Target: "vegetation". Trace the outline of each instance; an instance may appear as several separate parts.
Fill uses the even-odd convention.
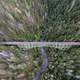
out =
[[[80,0],[0,0],[0,41],[41,41],[41,39],[45,41],[80,41]],[[17,46],[7,46],[3,45],[5,46],[0,46],[0,80],[23,80],[32,80],[34,76],[35,73],[41,65],[42,63],[42,57],[37,53],[40,53],[38,48],[27,50],[20,48]],[[73,47],[72,47],[68,50],[61,50],[53,48],[46,48],[45,46],[45,51],[47,52],[48,60],[49,60],[49,64],[46,70],[42,75],[40,79],[43,80],[77,80],[80,76],[80,46],[75,46]],[[68,74],[70,70],[72,70],[71,74],[72,74],[71,76],[69,75]],[[78,74],[78,78],[76,77]],[[6,54],[5,55],[5,56],[2,55]]]

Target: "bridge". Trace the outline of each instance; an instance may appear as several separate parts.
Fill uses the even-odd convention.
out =
[[[30,49],[33,48],[40,47],[38,48],[43,47],[51,47],[61,49],[68,49],[72,46],[80,46],[80,42],[18,42],[14,41],[16,42],[0,42],[0,45],[10,45],[15,46],[16,45],[22,48]]]

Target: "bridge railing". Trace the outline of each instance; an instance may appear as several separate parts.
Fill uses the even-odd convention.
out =
[[[23,48],[29,49],[37,47],[52,47],[60,49],[68,49],[72,46],[77,46],[78,45],[79,47],[80,43],[80,42],[0,42],[0,45],[16,45]]]

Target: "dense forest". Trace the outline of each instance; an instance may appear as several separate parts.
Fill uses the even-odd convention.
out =
[[[80,41],[80,0],[0,0],[0,42],[13,41],[50,41],[52,42],[57,41],[61,42],[62,41],[76,41],[74,42]],[[0,80],[34,80],[34,76],[37,71],[40,67],[43,61],[43,60],[42,56],[38,53],[40,53],[40,49],[39,48],[35,48],[27,50],[26,48],[22,48],[18,46],[8,45],[0,45]],[[65,50],[61,50],[57,48],[45,47],[44,49],[47,55],[48,59],[48,65],[45,71],[41,74],[39,79],[42,80],[80,80],[80,46],[71,46],[69,49]]]

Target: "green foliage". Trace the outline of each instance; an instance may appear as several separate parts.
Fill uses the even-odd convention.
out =
[[[80,5],[79,4],[80,4],[80,1],[78,0],[78,1],[75,1],[75,0],[48,0],[46,1],[46,0],[43,2],[43,1],[37,1],[37,0],[34,0],[34,1],[30,0],[29,1],[28,0],[24,0],[25,1],[9,0],[9,1],[5,1],[3,0],[3,1],[0,1],[1,4],[1,6],[0,5],[2,11],[1,11],[3,13],[3,15],[1,14],[2,15],[1,22],[2,23],[0,27],[1,29],[2,30],[1,26],[3,27],[3,33],[4,33],[4,31],[7,33],[7,32],[10,32],[8,34],[5,35],[10,37],[8,38],[10,40],[11,39],[19,40],[21,36],[21,40],[26,40],[26,41],[34,41],[35,40],[36,41],[40,40],[42,37],[45,41],[79,41],[80,38],[79,35],[80,36],[80,33],[79,32],[80,32],[80,27],[79,26],[80,26],[80,17],[79,16],[80,16],[80,10],[79,9],[80,9]],[[49,20],[46,23],[45,20],[43,18],[44,17],[44,14],[46,10],[48,14],[47,19]],[[30,17],[32,17],[33,20],[33,22],[30,22],[28,17],[26,17],[30,15]],[[45,32],[46,31],[46,33],[44,34],[44,36],[42,36],[42,31],[44,31]],[[9,26],[9,29],[5,31],[5,27],[8,27]],[[16,33],[16,36],[10,31],[13,30],[14,33]],[[6,26],[2,26],[2,25],[6,24]],[[26,36],[22,37],[23,35],[26,35]],[[6,10],[6,12],[5,11],[3,12],[3,10]],[[13,37],[11,37],[12,35],[14,35]],[[11,36],[7,35],[10,34]],[[45,24],[48,26],[45,26]],[[20,35],[20,37],[17,36]],[[5,15],[4,12],[6,13]],[[3,2],[5,3],[3,4]],[[8,7],[7,9],[6,7]],[[3,17],[5,17],[5,19]],[[29,36],[31,37],[29,38]],[[32,36],[34,37],[32,38]],[[11,4],[13,4],[11,5]],[[5,6],[3,7],[3,6]],[[4,9],[2,10],[2,9]],[[15,30],[15,29],[17,29]],[[21,32],[19,33],[19,32]],[[8,3],[9,3],[9,4]],[[4,7],[5,7],[5,8]],[[45,22],[45,23],[44,22]],[[6,37],[5,37],[6,38]],[[1,40],[2,40],[2,39]]]
[[[46,41],[80,41],[80,0],[0,0],[0,41],[35,41],[39,41],[43,38]],[[78,62],[79,65],[80,53],[80,48],[75,47],[77,48],[72,47],[69,51],[61,51],[56,49],[46,48],[46,50],[48,57],[49,61],[49,65],[47,69],[43,74],[41,80],[46,80],[46,76],[47,76],[47,80],[72,80],[72,78],[68,76],[66,78],[65,72],[65,68],[71,68],[76,67],[73,69],[74,71],[73,75],[80,73],[78,72],[80,71],[75,69],[79,69],[76,66],[77,62]],[[36,64],[32,71],[28,74],[29,71],[24,69],[23,73],[24,71],[28,76],[30,73],[30,76],[34,74],[35,73],[43,61],[39,59],[42,57],[38,57],[41,55],[38,55],[38,51],[37,49],[31,50],[27,53],[31,55],[28,57],[32,56],[30,59],[30,61],[33,56],[33,60],[35,61],[37,57],[39,60],[39,64]],[[23,59],[25,54],[23,55],[20,53],[25,53],[28,51],[23,51],[21,52],[22,48],[19,52],[19,49],[16,50],[15,48],[9,48],[8,45],[6,49],[3,45],[1,48],[0,46],[0,51],[5,50],[10,50],[16,54],[17,59],[15,59],[17,62]],[[47,17],[47,23],[44,18],[44,14],[46,11],[48,15],[47,15],[46,19]],[[45,34],[42,34],[42,30],[43,32]],[[35,64],[30,63],[33,65]],[[32,72],[33,74],[31,74]],[[38,68],[35,68],[36,67]]]
[[[79,41],[80,39],[80,34],[78,34],[80,30],[80,26],[79,28],[80,24],[79,23],[80,19],[80,16],[79,18],[80,14],[80,9],[79,11],[80,7],[80,1],[78,0],[79,1],[73,0],[48,0],[48,27],[49,25],[48,29],[49,28],[46,36],[44,37],[48,40],[46,41],[65,41],[63,40],[70,41]]]

